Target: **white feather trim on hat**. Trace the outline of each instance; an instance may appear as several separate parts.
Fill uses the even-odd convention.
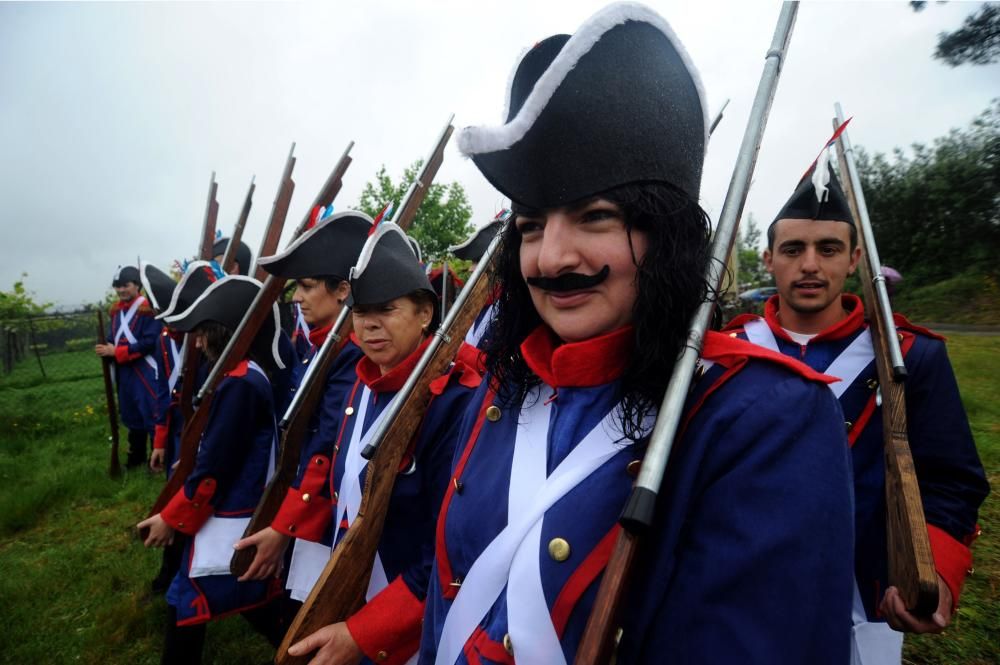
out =
[[[497,127],[471,126],[459,130],[457,140],[459,151],[466,156],[505,150],[521,140],[534,124],[568,74],[585,54],[590,51],[607,31],[630,20],[648,23],[662,32],[680,56],[696,87],[702,111],[705,132],[704,143],[707,151],[710,124],[705,93],[701,78],[685,48],[668,23],[658,14],[642,4],[631,2],[622,2],[609,5],[592,16],[573,34],[550,65],[538,80],[515,117],[510,122]],[[509,109],[513,74],[508,83],[506,109]],[[515,73],[520,62],[520,58],[514,68]]]

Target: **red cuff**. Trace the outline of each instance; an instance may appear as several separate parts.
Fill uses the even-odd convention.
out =
[[[214,512],[213,508],[209,501],[216,489],[216,481],[212,478],[204,478],[197,488],[193,498],[188,499],[184,488],[179,489],[160,514],[166,523],[176,530],[189,535],[194,535]]]
[[[130,353],[128,344],[122,344],[115,347],[115,359],[118,364],[127,364],[141,357],[142,353]]]
[[[403,664],[418,650],[421,636],[425,602],[415,597],[400,575],[345,622],[355,642],[368,658],[375,662],[390,665]]]
[[[165,449],[169,431],[169,424],[160,424],[155,425],[154,432],[153,446],[154,450],[158,450]]]
[[[289,488],[278,512],[272,522],[271,527],[287,536],[320,542],[332,518],[331,500],[321,494],[329,476],[329,459],[321,455],[316,455],[310,460],[299,488]]]
[[[972,557],[970,549],[943,530],[933,525],[928,524],[928,530],[931,548],[937,572],[943,579],[951,592],[953,600],[952,608],[953,612],[957,607],[964,580],[972,564]]]

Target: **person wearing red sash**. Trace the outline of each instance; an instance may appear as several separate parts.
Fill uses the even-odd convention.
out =
[[[457,143],[493,185],[512,200],[513,215],[495,261],[498,300],[485,347],[487,374],[461,424],[452,475],[441,509],[420,654],[425,665],[573,662],[620,527],[617,521],[637,475],[653,423],[694,312],[711,292],[705,276],[709,257],[709,219],[697,203],[709,125],[703,90],[689,57],[664,19],[642,5],[623,3],[604,8],[571,35],[548,37],[526,52],[514,68],[503,126],[462,129]],[[659,495],[654,524],[643,536],[620,613],[616,663],[802,663],[840,665],[847,659],[850,628],[852,517],[849,464],[838,406],[822,375],[794,360],[710,331]]]
[[[973,563],[969,546],[978,534],[977,511],[989,490],[942,338],[896,314],[895,321],[908,374],[905,386],[908,435],[939,581],[939,605],[932,617],[917,617],[907,611],[896,589],[888,584],[883,426],[873,348],[861,299],[845,290],[845,281],[856,269],[862,253],[848,203],[835,174],[827,167],[829,149],[825,149],[768,229],[764,263],[775,279],[778,293],[766,302],[764,317],[740,315],[726,327],[727,333],[800,360],[816,370],[841,379],[830,387],[841,403],[853,463],[856,537],[854,569],[857,586],[852,613],[853,633],[852,664],[885,665],[901,663],[903,632],[941,632],[951,621],[965,576]]]

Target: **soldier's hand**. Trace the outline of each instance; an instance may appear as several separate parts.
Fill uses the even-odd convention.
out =
[[[891,586],[887,589],[879,608],[880,613],[885,617],[888,624],[894,629],[901,632],[922,633],[940,633],[950,624],[952,617],[953,598],[950,589],[938,574],[939,596],[939,604],[937,609],[931,617],[927,618],[918,617],[908,611],[897,588]]]
[[[96,344],[95,347],[95,352],[98,356],[105,357],[115,357],[115,346],[111,344]]]
[[[148,528],[149,532],[144,544],[147,547],[162,547],[173,543],[174,537],[174,529],[168,525],[159,514],[159,513],[148,518],[137,524],[137,528],[140,530]]]
[[[267,526],[260,531],[238,541],[234,545],[234,549],[238,550],[252,546],[256,547],[255,558],[243,576],[239,577],[237,581],[261,580],[280,575],[283,563],[283,555],[291,538]]]
[[[159,472],[164,469],[165,453],[165,449],[154,449],[151,454],[149,464],[150,469],[154,472]]]
[[[356,665],[364,655],[348,630],[345,621],[335,624],[326,626],[288,648],[289,655],[296,656],[303,656],[319,649],[314,658],[309,661],[309,665]]]

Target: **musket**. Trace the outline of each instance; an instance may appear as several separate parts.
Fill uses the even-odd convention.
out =
[[[440,133],[434,146],[423,163],[420,171],[411,185],[403,199],[405,203],[398,208],[390,221],[398,224],[397,219],[412,219],[422,203],[443,160],[445,148],[454,130],[452,123],[455,114],[451,114]]]
[[[159,513],[182,486],[194,467],[199,441],[208,421],[212,397],[223,377],[247,354],[254,339],[264,322],[272,313],[272,307],[284,285],[284,281],[269,274],[229,341],[212,367],[196,398],[197,407],[191,419],[186,421],[181,437],[179,460],[171,477],[165,485],[150,512],[150,516]],[[341,182],[331,183],[332,177],[346,170],[345,160],[349,163],[350,158],[346,152],[306,213],[293,235],[292,242],[304,231],[310,219],[310,212],[315,206],[328,204],[333,201],[330,192],[338,192],[341,187]],[[291,177],[291,169],[286,166],[268,225],[283,225],[295,184]],[[294,166],[294,157],[289,155],[289,165]]]
[[[269,256],[275,253],[278,246],[294,188],[291,177],[296,160],[294,156],[295,144],[293,141],[281,177],[276,197],[272,205],[272,211],[257,254],[254,258],[254,270],[248,269],[247,274],[251,274],[259,281],[263,282],[267,274],[257,263],[261,256]]]
[[[109,473],[112,478],[118,478],[121,474],[121,470],[119,458],[119,439],[118,416],[116,403],[115,390],[112,377],[112,359],[106,356],[101,358],[105,390],[105,394],[110,427],[111,455]],[[98,307],[97,314],[97,344],[105,344],[105,324],[102,310]]]
[[[248,218],[252,204],[252,199],[255,188],[255,176],[253,176],[239,216],[226,248],[221,265],[223,272],[228,274],[236,260],[236,255]],[[247,268],[249,274],[249,265]]]
[[[908,439],[904,384],[906,371],[867,206],[850,139],[845,130],[840,133],[836,146],[844,188],[853,215],[859,228],[858,241],[863,251],[860,266],[865,305],[868,315],[879,386],[876,398],[881,404],[883,425],[889,583],[897,587],[907,608],[917,615],[930,616],[938,608],[938,582],[917,479]],[[833,122],[835,131],[843,125],[843,111],[837,102]]]
[[[689,342],[683,349],[674,366],[635,485],[619,520],[622,527],[605,571],[575,659],[576,664],[603,665],[610,661],[615,647],[618,611],[624,599],[638,546],[644,534],[652,525],[658,495],[692,381],[697,360],[716,304],[707,298],[699,307],[692,319],[688,333]],[[755,166],[758,153],[797,13],[798,3],[785,1],[782,6],[745,132],[734,171],[713,240],[706,276],[706,282],[717,290],[722,283],[727,259],[733,245]]]
[[[336,358],[346,344],[354,325],[350,317],[351,307],[345,304],[324,343],[318,349],[301,381],[280,425],[282,436],[279,459],[274,475],[268,484],[243,535],[244,539],[269,526],[273,521],[295,477],[300,459],[302,442],[308,430],[309,421],[321,399],[325,385],[325,380]],[[252,563],[256,553],[256,547],[251,546],[236,551],[231,560],[230,572],[238,577],[243,575]],[[407,204],[418,191],[412,185],[398,210],[406,210],[405,214],[395,215],[396,223],[405,231],[410,228],[418,208]],[[437,159],[432,166],[423,170],[419,178],[429,185],[433,181],[441,162]]]
[[[200,353],[193,343],[186,343],[182,363],[181,388],[179,398],[180,409],[185,423],[193,416],[193,398],[197,373],[196,368],[196,361]],[[209,192],[200,240],[198,259],[211,260],[213,256],[213,250],[219,205],[216,199],[218,186],[215,180],[215,171],[211,175]]]
[[[289,647],[323,626],[345,620],[363,605],[399,466],[408,445],[419,428],[431,399],[430,383],[446,371],[463,343],[465,335],[486,303],[491,292],[487,273],[502,238],[498,235],[494,239],[402,388],[371,431],[370,442],[361,454],[369,460],[366,480],[357,516],[333,551],[332,556],[294,620],[277,652],[276,663],[283,665],[308,662],[312,656],[292,657],[287,652]]]

